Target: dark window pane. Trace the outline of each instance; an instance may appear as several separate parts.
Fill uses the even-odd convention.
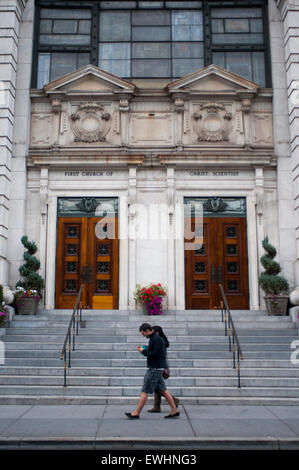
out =
[[[135,41],[167,41],[171,40],[170,27],[156,27],[138,26],[134,26],[136,27],[132,27],[132,40]]]
[[[118,1],[120,2],[114,1],[101,1],[100,3],[100,7],[103,9],[118,9],[135,8],[137,2],[135,1]]]
[[[97,290],[100,291],[109,291],[109,281],[107,280],[98,280],[97,283]]]
[[[119,12],[114,12],[106,11],[100,13],[100,41],[130,41],[131,34],[130,19],[130,12],[125,12],[123,11]]]
[[[173,41],[203,41],[203,19],[201,11],[172,11],[172,37]]]
[[[105,59],[107,60],[108,59],[112,60],[119,59],[125,60],[126,59],[130,59],[130,43],[101,43],[99,46],[99,60]]]
[[[76,70],[77,66],[77,54],[75,53],[53,53],[52,55],[51,68],[51,81],[62,76],[75,70]]]
[[[100,262],[99,261],[98,266],[97,272],[100,273],[109,273],[109,262]]]
[[[99,244],[98,247],[98,256],[102,256],[109,255],[109,245],[107,244]]]
[[[77,290],[77,281],[75,280],[66,280],[65,287],[65,291],[72,292],[76,292]]]
[[[54,20],[53,23],[53,33],[77,33],[78,22],[73,20]]]
[[[227,251],[227,255],[237,255],[237,245],[235,244],[228,244],[226,245]]]
[[[211,27],[212,33],[224,33],[224,23],[223,19],[212,19],[211,22]]]
[[[51,33],[52,31],[52,20],[41,20],[40,23],[40,33]]]
[[[204,59],[173,59],[173,76],[176,77],[181,77],[188,74],[196,71],[203,67],[204,67]]]
[[[170,43],[132,43],[132,58],[138,58],[142,59],[151,58],[171,58],[171,47]]]
[[[227,227],[226,230],[226,237],[229,238],[235,238],[237,236],[236,227]]]
[[[154,59],[152,60],[132,60],[132,76],[137,77],[171,77],[171,60],[164,60]]]
[[[239,273],[238,272],[238,263],[236,262],[228,262],[227,265],[227,272],[231,274]]]
[[[226,55],[226,69],[232,72],[240,75],[250,80],[252,79],[251,55],[250,52],[227,52]]]
[[[83,21],[79,21],[79,25],[78,32],[81,34],[90,34],[91,30],[91,21],[87,20],[81,20]]]
[[[186,11],[188,12],[180,11],[173,11],[172,14],[172,24],[175,25],[202,25],[203,21],[202,12],[200,11]]]
[[[59,19],[57,18],[72,19],[90,19],[91,17],[91,10],[83,9],[44,9],[42,8],[40,12],[40,17],[43,18],[54,18]]]
[[[163,8],[164,5],[162,4],[165,2],[161,1],[138,1],[138,7],[141,8]]]
[[[212,61],[214,64],[219,66],[225,69],[225,53],[214,52],[212,56],[213,57]]]
[[[37,82],[37,88],[41,88],[50,81],[50,74],[51,54],[49,53],[40,53],[38,56],[38,61]]]
[[[204,280],[196,280],[195,283],[195,290],[201,292],[206,292],[207,287],[206,285],[206,281]]]
[[[262,44],[264,40],[263,35],[261,34],[212,34],[212,40],[213,44]]]
[[[130,60],[100,60],[99,63],[99,67],[104,70],[114,75],[121,77],[130,77]]]
[[[225,19],[224,22],[225,28],[225,32],[230,33],[240,32],[241,33],[248,33],[249,31],[249,23],[248,19]]]
[[[76,244],[67,244],[66,247],[66,253],[67,255],[71,255],[76,256],[78,253],[78,245]]]
[[[80,68],[86,65],[90,64],[90,54],[88,53],[78,53],[77,56],[77,68]]]
[[[89,45],[90,43],[90,36],[88,35],[65,35],[67,34],[61,35],[49,35],[41,34],[40,37],[40,44],[43,45],[58,45],[56,44],[65,45],[74,45],[72,44],[81,45]]]
[[[214,18],[237,18],[262,17],[262,12],[261,8],[212,8],[211,11],[211,16]]]
[[[66,272],[69,273],[76,273],[77,271],[77,262],[69,261],[67,261],[66,264]]]
[[[252,53],[253,61],[252,59],[253,65],[253,74],[252,79],[262,87],[265,87],[265,66],[264,53],[262,52],[254,52]]]
[[[172,44],[172,53],[174,58],[203,58],[204,56],[204,52],[203,43],[193,42],[175,42],[173,43]]]
[[[184,1],[186,2],[178,1],[166,1],[166,8],[182,8],[186,9],[193,8],[201,8],[202,6],[202,1]]]
[[[136,26],[140,25],[149,26],[166,26],[170,25],[170,12],[168,11],[133,11],[132,14],[132,25]]]
[[[262,33],[263,31],[263,23],[261,19],[251,19],[250,22],[250,31],[253,32]]]
[[[228,291],[231,292],[237,292],[238,290],[238,281],[236,280],[228,280]]]

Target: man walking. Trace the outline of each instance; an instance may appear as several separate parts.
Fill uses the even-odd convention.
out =
[[[149,393],[154,393],[155,390],[159,390],[162,395],[166,398],[171,408],[171,413],[164,418],[177,418],[180,414],[174,402],[172,395],[167,391],[164,379],[163,378],[163,371],[166,366],[166,352],[163,340],[152,328],[148,323],[145,323],[140,326],[139,330],[141,334],[149,339],[149,346],[145,349],[139,345],[137,348],[143,355],[147,357],[147,371],[145,375],[142,390],[136,409],[131,413],[125,413],[128,418],[133,419],[138,419],[141,411],[147,400]]]

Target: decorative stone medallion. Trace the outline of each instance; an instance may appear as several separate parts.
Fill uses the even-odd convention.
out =
[[[73,113],[71,116],[71,125],[75,138],[75,142],[101,142],[105,141],[105,137],[109,130],[111,125],[111,115],[105,111],[103,105],[95,103],[82,103],[78,108],[77,112]]]
[[[194,113],[192,117],[193,117],[194,127],[195,131],[198,136],[198,141],[204,141],[215,142],[228,141],[230,137],[228,137],[230,128],[229,123],[232,117],[231,113],[228,113],[225,108],[224,105],[215,103],[208,103],[204,104],[199,104],[199,111]]]

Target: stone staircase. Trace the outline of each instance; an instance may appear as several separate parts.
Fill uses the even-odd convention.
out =
[[[171,375],[167,382],[168,389],[184,403],[209,404],[299,404],[299,366],[291,364],[291,342],[299,339],[297,330],[289,317],[270,317],[263,311],[231,311],[244,357],[241,363],[241,388],[237,388],[237,373],[232,367],[232,355],[228,348],[228,339],[225,335],[220,311],[169,311],[160,317],[145,316],[139,311],[83,311],[83,318],[86,322],[86,327],[79,330],[79,335],[76,339],[76,349],[72,354],[72,368],[68,369],[67,388],[63,387],[63,362],[59,358],[71,314],[70,310],[41,311],[35,316],[25,316],[15,315],[2,340],[5,345],[5,364],[0,366],[0,404],[135,404],[140,392],[147,360],[134,348],[138,344],[146,344],[147,340],[141,336],[138,330],[141,323],[146,322],[162,326],[170,342],[168,353]]]

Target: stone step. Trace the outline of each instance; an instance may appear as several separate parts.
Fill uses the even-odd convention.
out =
[[[76,367],[67,368],[67,376],[98,377],[102,376],[109,377],[128,377],[137,376],[143,377],[146,369],[145,367],[136,367],[132,368],[124,367],[88,367],[84,368]],[[212,363],[210,367],[192,368],[178,368],[172,367],[171,372],[171,377],[235,377],[237,371],[232,368],[232,361],[227,361],[222,367],[218,367],[215,360],[214,368]],[[253,367],[247,366],[247,361],[242,361],[241,373],[242,377],[280,377],[284,378],[291,377],[299,377],[299,368],[294,367],[290,368],[286,367],[269,367],[257,366]],[[63,374],[63,367],[41,367],[19,366],[0,366],[0,376],[37,376],[41,377],[46,376],[57,376],[61,377]]]
[[[193,351],[197,350],[208,351],[227,351],[229,346],[228,338],[223,337],[217,340],[209,341],[205,338],[204,341],[200,341],[197,343],[172,343],[169,353],[176,351]],[[81,342],[80,338],[76,338],[75,347],[75,351],[97,351],[101,350],[108,351],[134,351],[136,348],[136,343],[99,343]],[[7,341],[5,344],[5,351],[30,350],[38,351],[49,350],[61,351],[62,347],[62,343],[60,342],[55,343],[35,342],[27,342]],[[248,343],[243,341],[241,347],[244,354],[247,351],[271,351],[275,352],[280,351],[290,352],[291,348],[291,344],[296,338],[291,338],[285,342],[276,342],[274,338],[270,343]]]
[[[68,387],[75,386],[81,386],[82,388],[94,386],[95,387],[120,387],[141,387],[143,383],[143,376],[137,376],[133,377],[129,376],[114,377],[104,376],[93,377],[85,376],[69,376],[67,380]],[[229,377],[177,377],[179,376],[170,377],[167,381],[167,387],[234,387],[237,383],[237,376]],[[59,376],[27,376],[21,375],[17,376],[7,375],[0,375],[0,387],[12,385],[23,386],[25,391],[27,387],[36,386],[62,386],[64,382],[63,375]],[[286,388],[298,388],[299,394],[299,378],[271,377],[247,377],[242,375],[241,379],[242,387],[247,387]]]
[[[99,387],[87,386],[52,386],[46,385],[42,386],[38,385],[36,386],[10,385],[1,385],[1,395],[30,395],[40,396],[44,395],[81,396],[102,396],[106,397],[113,396],[133,396],[138,397],[140,394],[140,386],[103,386]],[[167,388],[174,396],[181,397],[193,397],[200,398],[201,396],[228,397],[276,397],[295,398],[299,399],[299,387],[244,387],[238,388],[235,386],[218,387],[212,386],[186,386],[182,387],[178,386],[171,386]]]
[[[23,395],[0,395],[0,403],[8,405],[123,405],[136,407],[136,397],[124,396],[115,397],[111,396],[107,397],[85,396],[70,396],[56,395],[49,396],[45,395],[41,396],[35,395]],[[193,397],[185,397],[180,397],[180,405],[242,405],[251,406],[249,405],[262,406],[282,406],[286,405],[291,406],[299,406],[299,398],[281,397],[222,397],[224,396],[210,397],[202,396],[198,399]],[[153,398],[149,397],[147,404],[153,405]]]
[[[100,359],[134,359],[136,361],[144,359],[138,351],[132,351],[98,350],[94,351],[90,350],[76,350],[72,352],[72,357],[74,360],[85,359],[90,361]],[[222,350],[217,348],[209,350],[204,348],[184,351],[185,350],[172,351],[174,350],[168,351],[168,359],[180,359],[221,358],[228,358],[232,357],[232,352],[229,351],[228,347],[223,346]],[[43,349],[39,350],[25,350],[20,349],[16,350],[5,350],[5,358],[39,358],[43,359],[48,358],[52,359],[59,358],[61,349],[53,350],[47,350]],[[291,349],[281,350],[272,350],[246,350],[246,356],[248,359],[252,358],[285,359],[290,359],[291,353]]]

